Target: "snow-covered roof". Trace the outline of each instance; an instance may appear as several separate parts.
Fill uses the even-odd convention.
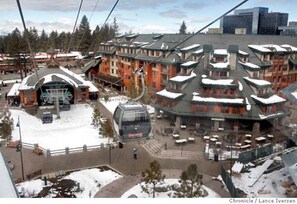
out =
[[[249,77],[243,77],[244,79],[250,82],[259,86],[270,86],[271,84],[271,83],[265,80],[261,79],[253,79]]]
[[[215,49],[213,53],[213,54],[218,55],[228,55],[228,53],[227,49]]]
[[[33,59],[46,59],[50,57],[47,55],[37,55],[33,57],[35,58]]]
[[[249,55],[249,54],[241,50],[239,50],[238,53],[242,55]]]
[[[213,85],[235,85],[231,83],[234,82],[234,79],[213,79],[203,78],[202,80],[202,84]]]
[[[232,171],[236,173],[240,173],[243,167],[243,164],[239,162],[235,162],[233,166],[232,167]]]
[[[291,49],[293,51],[297,51],[297,48],[293,46],[286,44],[280,46],[287,49]]]
[[[256,100],[261,102],[261,103],[269,105],[269,104],[280,103],[287,101],[283,98],[277,95],[270,96],[269,98],[263,98],[255,95],[251,95],[252,98]]]
[[[229,62],[221,62],[217,63],[209,63],[215,68],[228,68],[229,64]]]
[[[13,84],[12,88],[10,90],[7,95],[8,97],[12,97],[20,95],[19,94],[19,89],[18,91],[20,84],[21,83],[16,83],[14,84]]]
[[[194,61],[190,61],[186,62],[180,65],[186,67],[196,65],[194,64],[198,64],[198,62]]]
[[[181,49],[181,51],[186,51],[197,48],[201,45],[199,44],[195,44],[188,46]]]
[[[238,61],[239,63],[250,68],[256,69],[260,69],[261,68],[257,65],[249,62],[244,62]]]
[[[265,45],[248,45],[250,48],[255,49],[261,52],[274,52],[272,51],[281,52],[286,52],[289,51],[285,48],[290,48],[294,49],[296,48],[289,45],[285,45],[283,46],[272,44],[267,44]],[[297,47],[296,49],[295,52],[297,49]]]
[[[89,86],[89,92],[98,92],[99,91],[97,87],[90,81],[84,81],[87,83],[85,84]]]
[[[0,188],[0,198],[17,198],[18,196],[18,194],[15,186],[12,177],[11,173],[7,167],[5,159],[1,152],[0,153],[0,173],[1,171],[0,178],[1,183]]]
[[[43,84],[48,82],[53,81],[53,77],[55,77],[59,78],[75,87],[86,86],[88,86],[83,78],[77,74],[63,67],[59,67],[61,68],[43,68],[36,71],[36,72],[29,76],[23,79],[20,85],[19,90],[23,90],[34,89],[37,84],[42,80]]]
[[[196,76],[196,74],[192,71],[190,75],[188,76],[176,76],[170,79],[170,81],[178,82],[182,82],[187,80]]]
[[[246,99],[246,105],[247,103],[246,108],[249,112],[251,109],[251,104],[249,102],[248,98],[244,98]]]
[[[165,89],[162,90],[156,93],[157,95],[164,96],[168,98],[174,99],[179,97],[184,94],[182,93],[176,93],[168,91]]]
[[[292,92],[291,94],[297,99],[297,90],[296,92]]]
[[[263,52],[271,52],[271,50],[264,47],[260,45],[248,45],[248,47],[249,47],[256,50]]]
[[[203,49],[201,49],[194,51],[193,54],[199,54],[203,53]]]
[[[219,98],[207,97],[203,97],[195,95],[194,95],[192,99],[192,101],[203,102],[207,102],[222,103],[239,104],[244,104],[244,99],[240,98],[233,98],[235,99],[227,98]]]

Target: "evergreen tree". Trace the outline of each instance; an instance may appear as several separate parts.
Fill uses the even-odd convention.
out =
[[[38,32],[36,28],[34,26],[33,28],[31,27],[30,27],[28,32],[27,30],[27,33],[29,40],[31,48],[33,52],[37,52],[39,51],[38,42]],[[29,49],[27,45],[27,53],[29,53]],[[24,38],[25,40],[25,35]]]
[[[112,38],[113,38],[118,35],[119,35],[119,27],[117,23],[116,17],[114,17],[113,24],[111,29],[112,31]]]
[[[95,104],[93,108],[92,123],[92,125],[96,128],[98,128],[100,123],[100,118],[101,114],[100,112],[99,105],[97,104]]]
[[[111,119],[107,119],[105,122],[104,121],[102,125],[101,123],[102,127],[102,133],[103,137],[109,138],[108,139],[109,142],[110,140],[110,139],[114,138],[114,133],[111,121],[109,120]]]
[[[203,175],[199,174],[197,170],[197,165],[195,164],[191,164],[186,171],[183,171],[180,177],[179,181],[180,185],[178,187],[174,187],[173,185],[173,190],[174,192],[173,197],[182,198],[190,198],[199,197],[203,196],[203,189],[202,187],[203,183],[202,181]]]
[[[12,33],[8,35],[8,42],[7,46],[8,52],[11,56],[19,56],[19,54],[23,52],[25,48],[24,47],[23,38],[22,40],[21,32],[16,28]]]
[[[4,114],[1,120],[0,125],[0,132],[2,139],[5,139],[10,140],[11,138],[11,136],[14,125],[13,119],[11,117],[11,111],[10,113],[9,109],[5,109],[4,112]]]
[[[76,43],[77,47],[76,45],[77,50],[84,52],[87,52],[89,49],[91,45],[91,40],[92,40],[91,36],[91,32],[88,20],[85,14],[84,16],[83,16],[78,29],[78,38]]]
[[[57,38],[58,40],[58,35],[57,31],[52,31],[49,36],[48,42],[48,46],[54,48],[54,49],[58,48],[58,42]]]
[[[48,36],[45,31],[44,29],[43,29],[39,38],[39,47],[38,51],[42,52],[46,52],[49,48],[47,44],[48,42]]]
[[[187,27],[185,21],[183,21],[180,27],[179,32],[181,34],[186,34],[187,30]]]
[[[145,184],[141,184],[141,188],[143,192],[147,193],[150,196],[152,193],[154,199],[155,197],[156,185],[163,182],[165,178],[165,175],[162,174],[161,167],[158,161],[154,160],[154,161],[150,163],[150,167],[149,169],[145,169],[141,174],[142,178],[141,177],[141,182]]]

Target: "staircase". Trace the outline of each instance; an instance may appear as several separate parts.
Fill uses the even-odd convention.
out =
[[[204,153],[202,152],[179,150],[171,150],[173,149],[166,150],[164,149],[164,145],[160,144],[159,142],[154,139],[151,139],[151,140],[144,144],[143,143],[143,148],[150,154],[154,157],[162,158],[167,159],[188,159],[192,160],[199,159],[203,159],[204,155]]]

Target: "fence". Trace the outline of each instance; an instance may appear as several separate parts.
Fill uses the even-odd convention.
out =
[[[232,179],[228,173],[227,172],[221,164],[221,175],[222,179],[227,187],[228,190],[232,198],[238,198],[240,197],[232,181]]]
[[[72,148],[66,147],[63,149],[58,149],[54,150],[46,149],[42,147],[37,144],[33,144],[22,142],[22,147],[33,150],[33,152],[38,153],[37,149],[41,151],[42,155],[46,156],[47,157],[51,156],[55,156],[63,154],[67,154],[83,152],[98,150],[102,150],[109,147],[110,146],[113,148],[117,147],[118,144],[117,143],[113,143],[107,144],[102,143],[99,145],[92,145],[90,146],[84,145],[81,147],[76,147]]]
[[[261,147],[247,151],[239,153],[239,160],[240,162],[245,164],[260,158],[265,157],[272,154],[273,152],[273,148],[272,144],[268,144]]]

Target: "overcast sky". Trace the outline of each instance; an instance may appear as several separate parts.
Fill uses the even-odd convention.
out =
[[[132,31],[134,33],[177,33],[183,20],[186,22],[188,32],[197,31],[244,0],[119,0],[118,4],[107,22],[112,23],[114,17],[116,17],[121,33]],[[64,31],[72,31],[81,0],[20,0],[27,27],[36,27],[39,32],[43,29],[47,32],[54,30],[59,32]],[[82,6],[78,22],[79,23],[83,15],[87,15],[92,31],[96,25],[102,26],[116,0],[84,0]],[[0,34],[10,32],[16,28],[22,30],[21,20],[16,1],[14,0],[1,0],[0,9]],[[289,13],[289,21],[297,21],[297,16],[296,12],[297,0],[250,0],[239,8],[268,7],[270,12],[284,12]],[[218,22],[209,27],[220,27]]]

